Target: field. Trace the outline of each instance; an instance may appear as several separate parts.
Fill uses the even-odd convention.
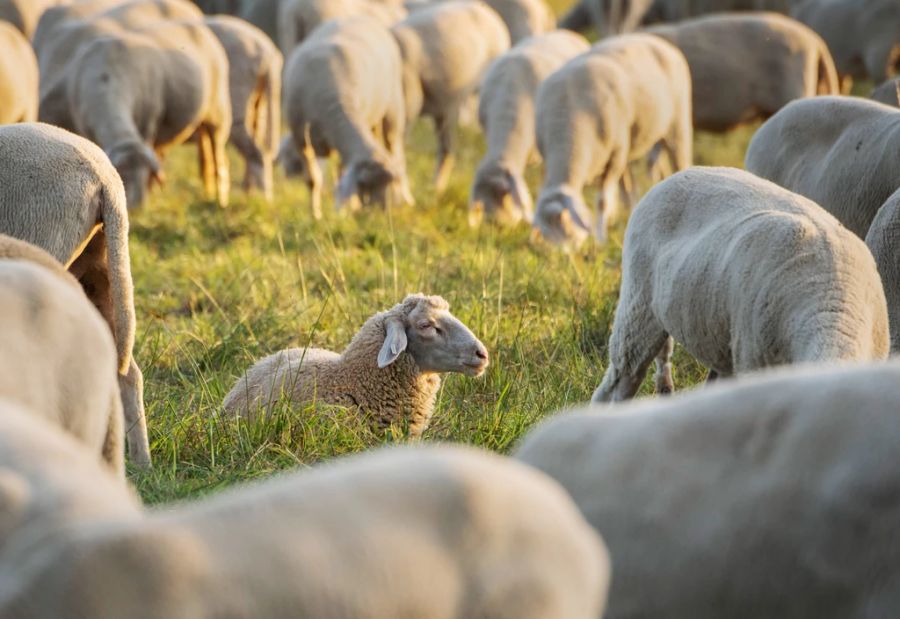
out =
[[[479,380],[451,374],[443,382],[433,423],[423,440],[465,442],[505,453],[537,420],[554,411],[586,401],[602,376],[619,282],[622,220],[606,246],[589,245],[573,256],[529,241],[529,229],[469,228],[466,221],[468,187],[484,146],[477,127],[462,129],[460,154],[449,190],[439,198],[429,188],[435,143],[430,125],[422,121],[412,129],[407,151],[416,206],[337,216],[326,198],[324,220],[313,221],[305,186],[276,172],[276,197],[272,205],[239,190],[243,164],[234,156],[232,204],[225,210],[203,200],[193,147],[177,148],[166,157],[168,184],[132,216],[131,252],[138,320],[137,359],[144,371],[146,408],[155,468],[149,473],[131,469],[128,474],[148,504],[208,493],[239,481],[383,444],[405,442],[402,428],[376,435],[344,410],[280,411],[270,419],[250,424],[217,418],[222,399],[243,371],[257,358],[286,347],[310,345],[341,350],[366,318],[416,291],[442,295],[490,350],[491,366]],[[695,137],[696,163],[740,166],[752,127],[722,137],[702,134]],[[675,388],[682,389],[701,381],[705,371],[680,349],[675,349]],[[540,182],[540,168],[534,165],[528,180],[535,193]]]

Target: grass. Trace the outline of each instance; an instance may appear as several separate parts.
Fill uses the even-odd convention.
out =
[[[444,295],[452,309],[489,347],[493,363],[480,380],[454,375],[445,378],[425,441],[460,441],[505,453],[544,415],[588,400],[604,372],[607,340],[617,299],[623,221],[618,224],[608,246],[589,246],[573,256],[529,242],[528,229],[469,228],[465,220],[468,186],[483,149],[482,137],[473,127],[462,131],[460,153],[449,191],[437,198],[429,187],[435,142],[429,125],[420,122],[408,139],[408,158],[417,207],[366,211],[348,217],[337,216],[326,200],[324,220],[313,221],[305,186],[278,176],[272,205],[234,188],[232,205],[225,210],[203,200],[192,147],[177,148],[166,159],[169,184],[132,217],[131,249],[139,332],[135,353],[145,375],[145,400],[155,469],[128,473],[146,502],[151,504],[205,494],[236,482],[405,439],[399,430],[376,435],[346,411],[282,410],[268,420],[248,424],[216,418],[223,396],[252,361],[279,349],[307,344],[341,350],[369,314],[397,303],[406,293],[420,291]],[[698,135],[695,142],[697,163],[740,166],[751,129],[723,136]],[[675,356],[676,388],[686,388],[702,380],[704,370],[679,348]],[[532,189],[537,189],[541,172],[536,168],[528,174]],[[243,165],[234,157],[232,176],[239,181]],[[649,393],[649,377],[641,392]]]

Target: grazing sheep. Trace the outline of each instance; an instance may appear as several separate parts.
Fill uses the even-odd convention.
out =
[[[808,0],[795,3],[790,14],[817,32],[826,42],[834,59],[838,73],[845,79],[843,92],[848,94],[853,79],[870,79],[879,82],[900,73],[900,3],[895,0]]]
[[[900,107],[900,78],[896,78],[885,82],[873,90],[870,96],[873,100],[896,107]]]
[[[840,86],[832,58],[824,41],[814,32],[799,22],[775,13],[733,13],[717,14],[651,28],[645,31],[662,37],[680,49],[687,59],[691,74],[693,98],[692,105],[695,130],[726,131],[747,122],[771,116],[792,100],[822,94],[840,94]]]
[[[236,415],[249,415],[259,408],[266,409],[284,397],[298,406],[314,400],[353,408],[366,415],[380,428],[408,421],[409,435],[417,438],[427,427],[433,413],[434,399],[440,384],[439,373],[456,372],[479,377],[488,365],[488,351],[465,325],[450,313],[447,302],[439,296],[408,295],[401,303],[368,319],[341,355],[322,349],[290,349],[268,356],[252,366],[226,396],[223,405],[226,411]]]
[[[124,477],[124,447],[122,402],[116,378],[116,352],[108,326],[86,297],[78,282],[52,256],[25,242],[0,234],[0,393],[0,397],[15,402],[53,422],[83,443],[89,451],[103,458],[118,476]]]
[[[573,57],[588,50],[590,46],[582,36],[563,30],[532,37],[515,46],[492,63],[483,78],[479,106],[479,119],[488,144],[487,152],[476,172],[470,196],[470,224],[477,225],[485,214],[503,223],[515,224],[524,219],[530,223],[532,219],[532,200],[523,175],[529,158],[535,150],[534,101],[539,83]]]
[[[900,187],[881,206],[871,224],[865,238],[866,245],[872,253],[884,286],[890,320],[891,354],[900,354]]]
[[[19,31],[8,23],[0,21],[0,125],[21,122],[32,122],[37,120],[38,106],[38,92],[39,76],[36,58],[29,43]]]
[[[282,0],[279,10],[278,36],[281,51],[287,57],[296,46],[300,44],[320,25],[332,20],[361,15],[372,17],[388,27],[405,17],[406,12],[402,4],[383,2],[372,0]]]
[[[441,193],[446,187],[453,164],[456,128],[461,110],[477,89],[484,73],[493,60],[508,49],[510,44],[507,27],[494,10],[482,3],[471,0],[454,0],[439,3],[414,11],[403,21],[393,27],[393,32],[399,43],[404,63],[403,85],[406,101],[407,118],[409,122],[421,115],[433,118],[438,136],[437,165],[434,180],[436,190]]]
[[[36,245],[67,266],[110,326],[117,347],[119,380],[130,458],[138,466],[150,467],[150,456],[144,412],[142,374],[132,355],[135,333],[135,316],[128,246],[128,219],[123,185],[110,161],[98,147],[86,140],[58,128],[42,124],[20,124],[0,127],[0,232]]]
[[[717,376],[729,376],[780,364],[837,360],[872,360],[885,358],[889,350],[888,317],[884,293],[873,257],[863,242],[813,202],[739,169],[697,167],[677,174],[655,186],[635,209],[625,234],[620,297],[609,343],[610,361],[602,382],[593,395],[593,402],[616,401],[634,397],[652,360],[656,360],[656,389],[660,394],[673,391],[670,362],[674,339]]]
[[[617,214],[619,185],[624,183],[629,162],[649,157],[655,158],[661,148],[665,148],[676,170],[681,170],[691,165],[692,143],[690,71],[683,55],[673,45],[653,35],[630,34],[611,38],[570,61],[544,81],[538,89],[536,109],[536,130],[538,147],[545,162],[545,176],[538,200],[535,227],[550,242],[578,245],[588,237],[592,228],[598,239],[606,240],[610,220]],[[599,189],[596,221],[592,223],[592,217],[582,198],[583,186],[596,178]]]
[[[816,202],[862,239],[865,235],[879,208],[900,185],[900,109],[857,97],[817,97],[792,102],[759,128],[749,144],[745,161],[746,169]]]
[[[339,181],[336,205],[338,209],[349,202],[385,204],[389,188],[396,187],[404,202],[413,203],[407,182],[404,148],[405,115],[402,85],[402,62],[398,47],[388,29],[372,18],[361,16],[334,20],[320,27],[295,50],[286,62],[284,97],[285,116],[293,137],[293,143],[285,143],[278,160],[289,160],[302,171],[310,191],[314,218],[321,218],[322,173],[315,157],[327,157],[335,149],[340,155],[343,172]]]
[[[567,489],[589,522],[604,536],[614,565],[606,618],[668,617],[756,619],[762,617],[814,617],[822,619],[893,617],[900,601],[900,544],[896,535],[900,489],[895,463],[900,431],[897,402],[900,397],[900,365],[893,362],[858,366],[815,366],[770,372],[672,398],[649,400],[555,416],[530,433],[514,457],[552,476]]]
[[[610,577],[608,555],[602,542],[557,483],[529,467],[489,453],[461,447],[426,447],[385,449],[231,491],[195,503],[144,514],[124,487],[118,487],[65,437],[8,406],[0,406],[0,464],[4,465],[5,508],[0,514],[0,616],[39,619],[62,617],[338,617],[349,619],[488,617],[495,619],[594,619],[602,615]]]
[[[208,198],[217,200],[220,206],[227,206],[230,185],[228,163],[225,148],[232,125],[227,56],[215,35],[203,23],[155,22],[142,31],[110,33],[83,46],[69,71],[67,89],[69,105],[77,132],[97,143],[105,150],[125,183],[129,208],[138,208],[143,203],[146,188],[151,181],[163,183],[162,167],[152,147],[161,152],[194,136],[198,144],[201,175]]]
[[[66,0],[0,0],[0,21],[8,22],[23,34],[27,39],[31,39],[41,14],[50,7],[65,3]]]
[[[221,42],[229,61],[229,86],[233,119],[230,137],[231,142],[245,159],[246,169],[244,183],[245,190],[261,189],[266,199],[271,202],[273,192],[272,163],[278,147],[278,137],[281,130],[281,77],[283,66],[283,58],[277,47],[262,31],[239,18],[222,15],[208,18],[204,21]]]
[[[526,38],[552,31],[555,27],[555,19],[552,11],[544,0],[482,0],[489,6],[497,12],[506,25],[509,32],[511,44],[516,44]]]

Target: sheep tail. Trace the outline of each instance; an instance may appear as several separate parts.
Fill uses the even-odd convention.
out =
[[[109,187],[104,187],[101,196],[100,212],[106,237],[110,284],[115,325],[113,330],[117,351],[119,373],[123,375],[128,373],[135,339],[136,321],[134,309],[133,288],[128,243],[129,225],[124,188],[121,184],[112,192]]]

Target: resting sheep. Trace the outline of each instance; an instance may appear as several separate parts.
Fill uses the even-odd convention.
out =
[[[490,63],[510,47],[509,35],[505,24],[495,11],[483,3],[470,0],[455,0],[433,4],[412,12],[405,20],[393,26],[394,35],[399,43],[404,63],[403,84],[408,123],[421,115],[432,117],[438,136],[437,165],[434,180],[436,190],[441,193],[446,187],[453,164],[456,136],[456,128],[462,108],[476,91]]]
[[[4,21],[0,21],[0,125],[21,122],[33,122],[37,120],[38,108],[38,90],[39,78],[37,62],[30,44],[18,30]]]
[[[278,49],[265,33],[241,19],[224,15],[206,18],[205,23],[219,39],[228,58],[229,66],[229,89],[231,98],[232,118],[230,141],[244,158],[246,167],[244,182],[244,190],[261,189],[267,201],[271,201],[273,192],[272,165],[277,150],[281,128],[281,77],[284,59]]]
[[[226,396],[223,406],[227,413],[238,415],[251,415],[260,409],[265,410],[283,398],[298,406],[317,400],[321,402],[349,407],[368,417],[378,428],[407,423],[410,437],[419,437],[429,424],[440,383],[439,373],[457,372],[480,377],[489,363],[487,349],[465,325],[450,313],[448,305],[440,296],[408,295],[401,303],[368,319],[341,354],[321,349],[289,349],[266,357],[252,366]]]
[[[45,619],[64,617],[340,617],[344,619],[487,617],[494,619],[596,619],[602,615],[609,581],[609,561],[604,545],[559,486],[544,475],[511,460],[465,447],[388,448],[223,493],[215,497],[156,512],[142,512],[130,493],[95,464],[65,436],[8,405],[0,404],[0,489],[5,503],[0,515],[0,616]]]
[[[882,103],[896,107],[900,107],[900,77],[885,82],[873,90],[870,96],[871,99]]]
[[[0,396],[44,417],[76,438],[96,457],[101,456],[118,476],[124,477],[124,447],[122,403],[116,379],[116,354],[109,328],[85,296],[78,282],[51,256],[35,246],[0,234],[0,380]]]
[[[673,398],[645,400],[615,407],[593,407],[551,418],[528,435],[514,457],[554,477],[567,489],[589,522],[602,534],[611,554],[613,572],[606,619],[669,617],[754,619],[764,617],[814,617],[822,619],[893,617],[900,599],[900,544],[896,535],[900,489],[895,463],[900,426],[896,403],[900,398],[900,365],[892,362],[855,366],[793,368],[732,381]]]
[[[644,34],[630,34],[610,38],[570,61],[543,81],[538,90],[536,109],[537,144],[544,161],[545,175],[537,206],[535,225],[545,239],[555,243],[580,244],[593,232],[601,241],[607,238],[609,222],[618,211],[619,186],[629,179],[626,175],[629,162],[656,157],[661,147],[667,151],[676,171],[690,166],[692,155],[691,92],[689,69],[683,55],[674,46],[655,36]],[[583,186],[595,179],[599,187],[595,222],[582,197]]]
[[[747,122],[771,116],[792,100],[822,94],[840,94],[840,86],[832,58],[824,41],[814,32],[799,22],[775,13],[733,13],[712,15],[650,28],[646,32],[662,37],[679,48],[686,58],[691,71],[693,120],[695,129],[725,131]]]
[[[900,354],[900,187],[881,206],[871,224],[865,238],[866,245],[872,253],[882,280],[886,297],[890,322],[891,354]]]
[[[119,382],[131,461],[140,466],[150,466],[150,458],[143,402],[143,377],[132,355],[135,335],[135,315],[128,245],[128,219],[123,185],[110,161],[96,145],[61,129],[43,124],[19,124],[0,127],[0,232],[36,245],[67,266],[110,326],[117,348]]]
[[[656,360],[656,391],[662,393],[672,392],[671,357],[674,339],[717,376],[729,376],[780,364],[842,360],[872,360],[885,358],[889,348],[888,319],[885,296],[875,263],[864,243],[813,202],[739,169],[698,167],[676,174],[654,187],[635,209],[627,228],[623,247],[621,291],[609,345],[609,366],[593,397],[594,402],[616,401],[634,397],[652,360]]]
[[[230,186],[229,169],[225,148],[232,125],[227,56],[215,35],[203,23],[161,22],[148,25],[143,31],[110,33],[82,46],[68,73],[67,90],[69,105],[77,132],[100,145],[117,169],[126,187],[129,208],[137,208],[143,203],[147,186],[152,181],[163,183],[162,167],[153,148],[161,152],[194,136],[198,145],[201,176],[208,198],[217,200],[220,206],[227,206]]]
[[[329,156],[334,149],[339,153],[343,170],[338,186],[337,207],[353,202],[384,204],[392,187],[407,204],[413,201],[408,187],[403,139],[405,131],[405,112],[401,77],[402,63],[399,50],[388,29],[372,18],[361,16],[335,20],[323,25],[294,50],[285,66],[284,111],[293,141],[286,141],[279,155],[279,161],[291,162],[285,170],[303,174],[310,191],[313,214],[318,220],[321,216],[322,173],[316,158]]]
[[[524,179],[524,170],[529,158],[535,150],[534,103],[537,89],[541,81],[573,57],[586,51],[590,47],[584,37],[568,31],[557,31],[526,39],[495,60],[490,66],[482,81],[479,105],[479,119],[486,138],[487,151],[476,172],[470,196],[470,224],[477,225],[485,215],[502,223],[515,224],[524,219],[530,223],[533,216],[532,199]]]
[[[855,97],[816,97],[791,103],[770,119],[757,130],[748,147],[745,162],[745,169],[815,201],[861,238],[865,236],[879,208],[900,185],[900,112],[897,108]]]

